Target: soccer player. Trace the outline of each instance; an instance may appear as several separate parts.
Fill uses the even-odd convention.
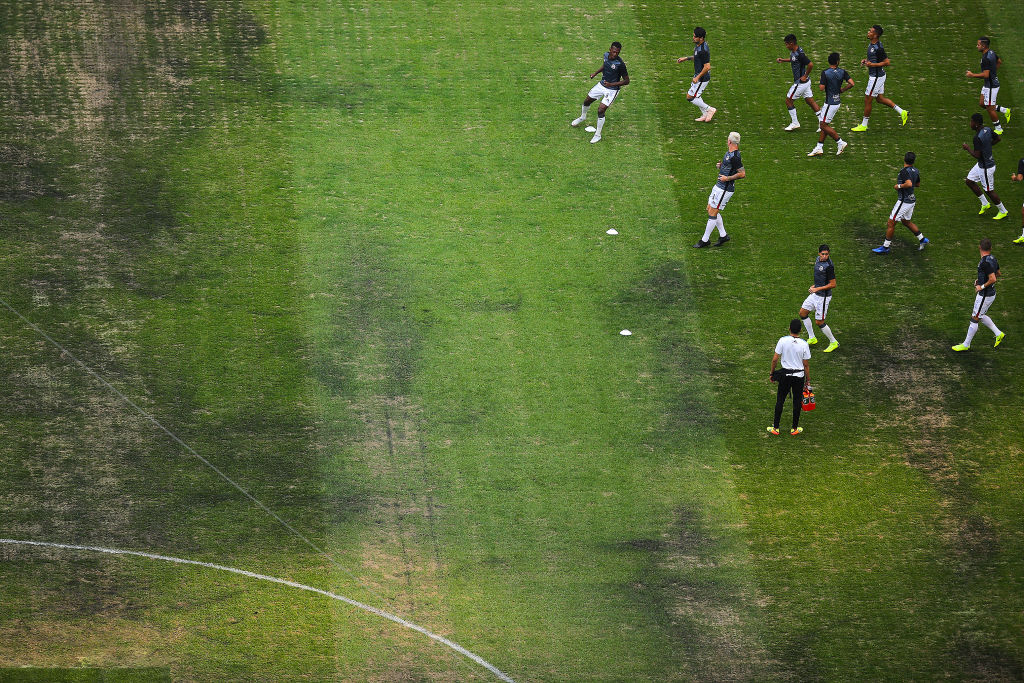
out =
[[[709,122],[718,110],[706,104],[702,99],[702,95],[710,80],[710,51],[706,41],[706,29],[697,26],[693,31],[694,52],[692,56],[685,56],[677,59],[677,63],[688,61],[694,61],[694,76],[687,94],[687,99],[700,109],[702,115],[694,121]]]
[[[728,150],[721,162],[716,163],[719,171],[717,181],[709,196],[707,205],[708,219],[703,237],[692,246],[696,248],[703,248],[709,246],[709,240],[713,230],[717,227],[720,236],[714,246],[722,246],[731,239],[726,232],[720,212],[724,209],[734,193],[735,180],[745,178],[745,174],[739,150],[740,134],[734,131],[729,133],[727,140]]]
[[[1008,124],[1011,114],[1011,109],[997,106],[997,97],[1000,85],[997,75],[997,69],[1002,65],[1002,61],[994,51],[990,49],[990,41],[989,37],[981,36],[977,42],[977,49],[982,55],[980,71],[976,73],[967,70],[965,75],[969,78],[980,78],[984,79],[979,101],[979,105],[988,111],[991,120],[994,124],[994,132],[998,135],[1002,135],[1003,131],[999,119],[999,113],[1004,113]]]
[[[977,131],[973,139],[973,151],[968,146],[965,142],[961,146],[978,161],[968,174],[965,182],[980,200],[981,204],[980,215],[992,206],[985,197],[986,193],[997,206],[997,215],[992,218],[999,221],[1009,214],[994,190],[995,163],[992,149],[993,145],[998,144],[1001,139],[993,133],[992,129],[983,125],[983,116],[979,113],[974,113],[971,118],[971,128]]]
[[[995,340],[994,347],[998,347],[1006,335],[1001,331],[987,313],[995,298],[995,283],[1000,274],[998,262],[991,253],[991,239],[985,238],[979,242],[979,250],[981,257],[977,270],[977,278],[974,284],[976,296],[966,337],[963,343],[953,346],[952,350],[959,352],[967,351],[971,348],[971,343],[978,329],[978,322],[981,322],[995,334]]]
[[[1011,180],[1017,182],[1024,181],[1024,158],[1019,160],[1017,173],[1011,175]],[[1024,245],[1024,206],[1022,206],[1022,236],[1012,241],[1016,244],[1020,244]]]
[[[848,72],[838,66],[840,58],[839,53],[834,52],[829,55],[828,60],[830,67],[822,72],[820,79],[819,88],[825,92],[825,102],[819,117],[820,132],[817,144],[807,156],[817,156],[823,154],[823,145],[826,135],[837,141],[837,155],[842,154],[848,143],[842,139],[831,125],[833,119],[840,107],[840,95],[855,86],[854,81]],[[845,87],[841,87],[845,83],[849,84]]]
[[[802,403],[800,391],[809,386],[809,361],[811,354],[808,343],[800,338],[800,321],[794,318],[789,325],[789,333],[778,340],[772,360],[769,380],[778,385],[773,425],[766,429],[770,435],[780,435],[780,420],[787,395],[792,394],[793,408],[791,435],[796,436],[804,430],[799,424]],[[775,378],[776,366],[781,359],[784,374],[779,380]]]
[[[929,241],[911,220],[916,203],[915,188],[920,185],[920,176],[918,171],[914,166],[916,155],[913,151],[905,153],[903,168],[899,171],[895,188],[898,195],[898,199],[891,212],[888,221],[884,240],[882,245],[873,249],[874,253],[885,254],[889,253],[892,240],[895,230],[896,221],[901,221],[912,233],[918,240],[918,250],[923,250]]]
[[[823,352],[830,353],[838,348],[839,344],[826,322],[826,317],[834,289],[837,283],[834,266],[830,258],[830,250],[828,244],[821,244],[819,248],[813,271],[814,284],[808,290],[808,294],[799,311],[799,315],[808,333],[807,343],[811,346],[818,343],[813,326],[808,315],[813,311],[815,315],[815,323],[831,342]]]
[[[605,53],[602,67],[590,75],[591,80],[599,73],[603,73],[601,82],[592,88],[583,102],[581,116],[571,122],[570,126],[577,127],[586,121],[589,108],[592,103],[600,99],[596,130],[590,142],[597,143],[602,139],[602,131],[605,120],[605,113],[616,97],[621,87],[629,84],[630,80],[625,63],[619,56],[621,49],[621,44],[617,41],[611,44],[609,51]]]
[[[783,130],[790,131],[800,128],[794,103],[797,98],[803,98],[817,116],[820,112],[820,108],[815,101],[811,90],[810,75],[814,65],[797,43],[797,37],[793,34],[788,34],[783,39],[786,47],[790,52],[790,58],[776,58],[777,63],[789,62],[791,66],[793,75],[793,84],[789,89],[786,96],[786,104],[792,122]]]
[[[850,129],[856,132],[866,131],[874,99],[893,109],[901,116],[901,125],[905,125],[908,118],[909,112],[900,108],[891,100],[884,96],[884,86],[886,78],[885,67],[890,65],[890,61],[880,41],[883,30],[881,26],[877,24],[868,29],[869,44],[866,59],[862,59],[860,63],[868,68],[868,83],[865,93],[865,102],[863,119],[861,124]]]

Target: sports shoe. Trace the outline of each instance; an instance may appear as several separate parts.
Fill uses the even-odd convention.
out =
[[[901,121],[901,126],[905,126],[907,122],[909,114],[908,110],[904,110],[900,113]]]
[[[796,427],[790,431],[791,436],[796,436],[802,433],[803,431],[803,427]]]
[[[812,157],[816,156],[823,155],[823,149],[817,147],[807,154],[808,157]]]
[[[998,214],[993,217],[993,220],[1001,220],[1005,218],[1008,214],[1009,213],[1004,211],[997,213]]]
[[[1018,244],[1024,244],[1024,234],[1018,238],[1014,240],[1013,239],[1013,243]]]
[[[723,245],[731,239],[729,235],[727,234],[720,237],[713,246],[718,247]]]
[[[818,340],[816,336],[814,337],[809,337],[807,341],[808,345],[814,345],[818,343]]]
[[[717,109],[709,106],[705,114],[705,121],[710,121],[717,112]]]
[[[1011,116],[1011,109],[1006,107],[1005,112],[1005,119],[1006,123],[1009,123]]]
[[[800,128],[800,124],[798,123],[792,123],[790,124],[783,129],[786,131],[791,131],[796,130]]]
[[[929,244],[930,243],[929,239],[926,237],[919,241],[919,245],[918,249],[919,251],[924,250],[925,245]]]
[[[570,122],[571,127],[577,127],[586,120],[584,119],[586,118],[580,117]]]
[[[766,431],[770,434],[778,436],[780,432],[779,428],[771,426],[770,426],[766,428]]]
[[[854,132],[863,132],[868,130],[866,129],[868,129],[866,125],[861,124],[851,128],[850,130]]]
[[[839,347],[839,342],[835,341],[829,344],[824,350],[824,353],[831,353]]]
[[[704,248],[709,246],[709,241],[699,240],[693,245],[693,248]]]
[[[602,137],[599,133],[595,133],[593,137],[591,138],[590,143],[595,143],[599,142],[602,138]]]
[[[991,209],[991,203],[987,203],[982,205],[979,211],[979,212],[978,216],[984,214],[990,207]]]
[[[845,141],[840,140],[838,143],[836,155],[842,154],[845,149],[849,144]]]
[[[885,246],[881,245],[872,249],[872,253],[883,254],[887,254],[891,251],[890,247]]]
[[[1000,126],[999,128],[997,128],[993,129],[993,132],[997,135],[1003,135],[1004,131]]]
[[[694,121],[699,122],[703,122],[707,120],[706,117],[706,112],[701,114],[702,115],[694,119]]]
[[[817,128],[815,132],[818,133],[822,132],[821,131],[820,124],[818,128]]]
[[[951,347],[953,351],[962,352],[969,351],[971,347],[963,344],[958,344]]]
[[[1004,338],[1005,336],[1005,332],[1002,332],[996,336],[995,340],[994,347],[998,347]]]

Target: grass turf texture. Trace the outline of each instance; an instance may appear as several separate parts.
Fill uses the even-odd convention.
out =
[[[1021,431],[1009,408],[1021,405],[1019,256],[1011,250],[1017,216],[989,224],[962,183],[977,87],[960,76],[977,63],[973,38],[987,32],[1005,61],[1000,101],[1016,104],[1022,9],[932,4],[880,19],[846,4],[792,27],[788,9],[764,3],[691,7],[455,4],[209,3],[194,1],[112,10],[89,3],[0,3],[4,63],[2,295],[255,495],[332,553],[358,580],[311,551],[6,313],[2,330],[4,393],[0,535],[131,548],[227,564],[325,587],[398,612],[463,644],[518,679],[1020,677],[1022,670]],[[0,666],[153,668],[153,677],[197,678],[489,679],[485,672],[423,639],[344,606],[237,578],[148,562],[3,549],[0,565]],[[764,380],[772,346],[801,301],[819,242],[831,244],[840,284],[830,316],[841,350],[811,361],[820,403],[800,439],[764,437],[774,395]],[[857,81],[836,122],[851,146],[842,157],[803,158],[814,142],[803,103],[801,133],[785,134],[783,35],[793,30],[818,68],[834,48]],[[967,356],[947,351],[963,337],[978,238],[991,235],[1005,275],[993,313],[1008,338],[995,352],[984,328]],[[693,252],[714,170],[731,129],[741,131],[747,174],[723,217],[734,239],[723,250]],[[569,127],[604,49],[617,38],[634,81],[611,109],[601,145]],[[904,150],[916,150],[923,180],[915,219],[934,244],[918,254],[898,231],[893,255],[872,256],[894,195],[890,188]],[[867,134],[845,133],[859,118],[865,27],[886,25],[890,96],[912,113],[908,127],[877,104]],[[691,24],[708,27],[714,70],[706,100],[720,111],[711,125],[694,124],[684,91]],[[1004,180],[1022,149],[1015,119],[996,151],[1001,195],[1013,212],[1022,191]]]

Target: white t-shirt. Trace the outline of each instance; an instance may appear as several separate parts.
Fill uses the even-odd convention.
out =
[[[775,353],[780,354],[782,367],[788,370],[798,370],[800,371],[792,375],[800,378],[804,376],[803,367],[803,360],[808,360],[812,357],[809,346],[805,340],[791,335],[787,335],[780,338],[775,349]]]

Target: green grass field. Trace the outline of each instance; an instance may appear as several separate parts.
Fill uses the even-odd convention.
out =
[[[928,0],[903,8],[845,1],[798,9],[773,3],[541,3],[213,0],[0,0],[0,477],[0,539],[124,549],[233,567],[324,589],[390,612],[459,644],[516,680],[1019,680],[1024,678],[1024,313],[1024,250],[1014,244],[1024,187],[1008,180],[1024,150],[1024,5]],[[498,680],[491,671],[419,633],[324,596],[205,567],[99,552],[0,543],[0,681]],[[766,377],[774,345],[804,298],[818,244],[830,243],[839,285],[829,319],[842,347],[810,361],[819,404],[799,438],[766,436],[775,394]],[[814,118],[800,102],[801,131],[783,133],[789,69],[781,36],[795,31],[818,72],[833,49],[857,81],[835,122],[851,147],[810,160]],[[1000,102],[1015,110],[997,149],[997,188],[1011,215],[993,224],[961,181],[973,162],[962,149],[978,99],[976,39],[988,33],[1002,59]],[[611,40],[621,40],[632,82],[610,109],[600,145],[569,125]],[[730,130],[740,131],[746,174],[723,216],[733,240],[721,250],[691,250],[705,223],[705,202]],[[968,354],[950,352],[966,331],[979,238],[991,237],[1004,274],[991,315],[1008,336],[997,350],[983,327]],[[915,150],[922,179],[915,220],[932,242],[920,253],[900,226],[891,255],[876,256],[905,150]],[[908,125],[877,103],[867,133],[845,133],[861,116],[867,26],[878,22],[891,60],[886,93],[911,113]],[[714,72],[704,99],[719,111],[704,125],[686,96],[693,25],[707,27]],[[197,457],[201,457],[291,526],[291,531]]]

